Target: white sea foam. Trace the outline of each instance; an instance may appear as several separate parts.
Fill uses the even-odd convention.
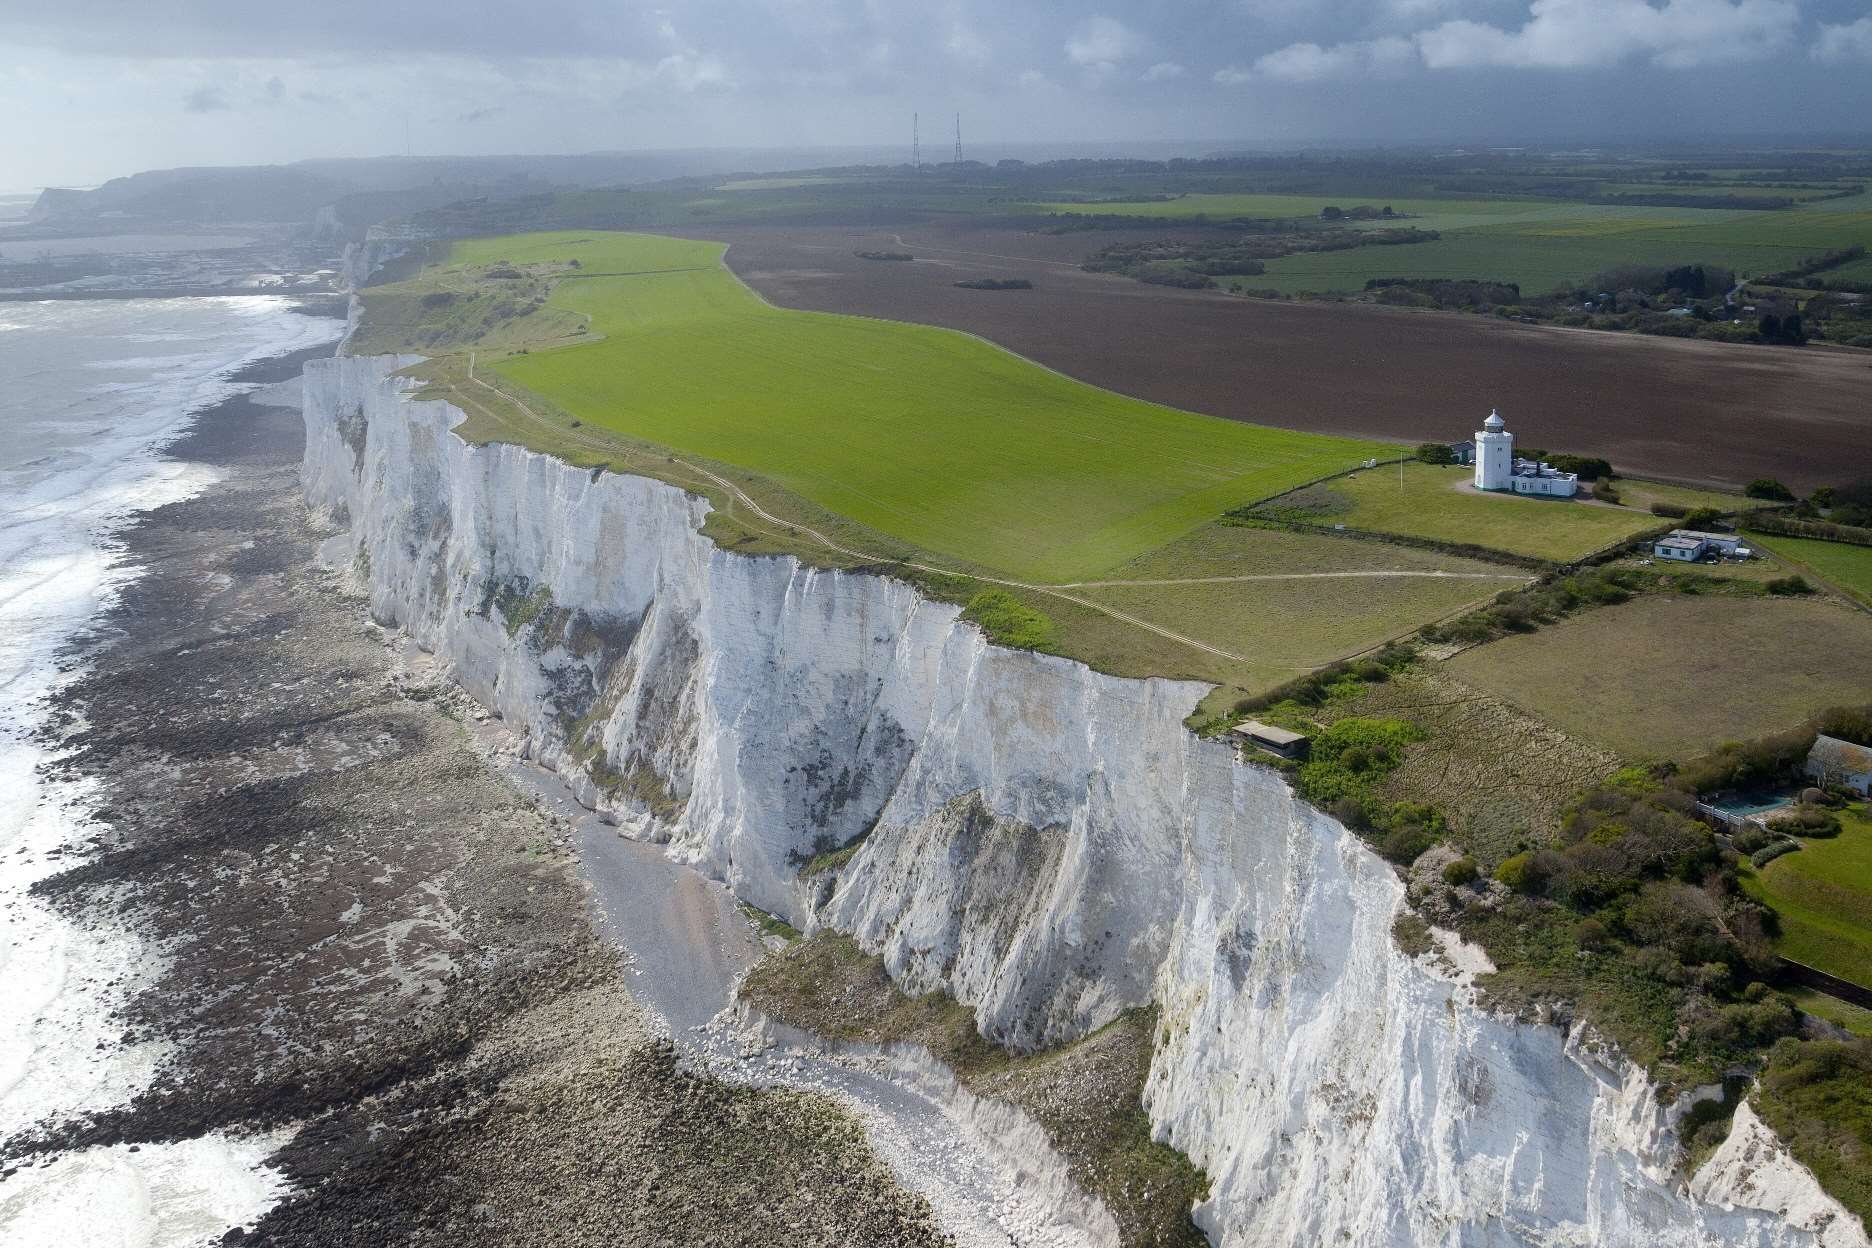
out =
[[[0,370],[10,382],[0,397],[0,998],[10,1007],[0,1012],[0,1138],[65,1117],[121,1104],[145,1086],[165,1053],[159,1044],[120,1045],[113,1012],[160,968],[160,953],[109,927],[76,927],[30,891],[31,885],[79,861],[73,852],[91,832],[89,787],[41,774],[51,751],[33,738],[44,722],[46,699],[68,678],[57,662],[137,569],[120,565],[114,535],[135,513],[191,496],[215,479],[210,470],[161,458],[158,448],[186,426],[188,415],[239,390],[226,376],[243,364],[335,338],[337,322],[298,316],[279,298],[13,304],[0,345]],[[90,1149],[22,1170],[0,1184],[0,1243],[156,1248],[213,1241],[229,1226],[253,1218],[273,1201],[278,1178],[260,1164],[278,1140],[216,1136],[170,1144]],[[174,353],[151,355],[152,344],[176,341]]]

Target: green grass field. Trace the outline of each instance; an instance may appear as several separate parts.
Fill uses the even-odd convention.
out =
[[[1750,540],[1764,549],[1806,567],[1863,602],[1872,605],[1872,548],[1821,540],[1751,534]]]
[[[1745,741],[1799,725],[1819,707],[1872,701],[1872,616],[1832,601],[1761,597],[1656,595],[1575,615],[1532,633],[1511,635],[1459,654],[1447,662],[1455,676],[1575,735],[1635,760],[1684,759],[1704,753],[1725,741]]]
[[[811,501],[919,548],[1025,578],[1057,581],[1095,574],[1186,533],[1229,508],[1266,497],[1390,449],[1378,444],[1256,427],[1167,409],[1077,383],[961,333],[891,322],[775,309],[759,300],[721,266],[722,244],[629,234],[568,232],[463,242],[429,281],[446,280],[447,271],[508,261],[521,266],[580,261],[579,276],[558,282],[545,309],[585,317],[596,342],[509,356],[487,366],[588,424],[758,472]]]
[[[1073,204],[1062,200],[1037,206],[1044,210],[1099,215],[1142,215],[1168,217],[1315,217],[1326,204],[1392,206],[1404,219],[1346,223],[1355,227],[1411,226],[1442,233],[1438,240],[1406,245],[1301,254],[1268,261],[1266,273],[1237,284],[1287,293],[1361,290],[1368,279],[1385,276],[1474,278],[1516,282],[1525,293],[1536,294],[1620,265],[1718,264],[1752,276],[1782,270],[1830,249],[1872,242],[1872,214],[1859,199],[1823,201],[1773,211],[1684,207],[1654,207],[1520,199],[1420,199],[1349,195],[1194,194],[1163,202]]]
[[[1619,494],[1623,505],[1642,510],[1648,509],[1653,503],[1673,504],[1692,509],[1710,507],[1729,513],[1761,506],[1759,502],[1739,495],[1632,478],[1616,478],[1613,483]],[[1659,523],[1665,523],[1665,518],[1660,518]]]
[[[1843,833],[1831,839],[1803,839],[1801,851],[1780,856],[1758,870],[1743,866],[1743,882],[1750,892],[1768,901],[1781,917],[1781,934],[1776,948],[1784,956],[1872,989],[1872,820],[1863,804],[1842,815]]]
[[[1474,472],[1469,468],[1435,466],[1412,462],[1400,473],[1395,465],[1352,475],[1274,501],[1266,510],[1273,517],[1288,516],[1316,524],[1342,524],[1349,528],[1474,545],[1557,562],[1578,558],[1616,541],[1666,523],[1643,510],[1599,505],[1577,500],[1556,500],[1478,493],[1466,487]]]
[[[1246,658],[1243,664],[1163,641],[1147,652],[1110,618],[1032,597],[1030,604],[1056,618],[1064,646],[1107,670],[1134,675],[1162,674],[1213,681],[1224,688],[1222,701],[1290,680],[1325,663],[1377,645],[1421,623],[1443,617],[1526,581],[1521,570],[1427,551],[1337,537],[1216,523],[1204,527],[1112,570],[1109,578],[1143,584],[1085,586],[1074,593]]]

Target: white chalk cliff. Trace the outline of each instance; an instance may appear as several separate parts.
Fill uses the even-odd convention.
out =
[[[1404,955],[1390,934],[1405,897],[1396,874],[1333,819],[1297,800],[1276,772],[1236,763],[1228,746],[1197,739],[1182,724],[1203,690],[1189,683],[1107,677],[1071,661],[993,647],[950,606],[925,600],[903,582],[722,551],[699,533],[707,502],[654,479],[587,471],[511,446],[471,447],[452,434],[456,408],[412,399],[391,358],[340,358],[307,366],[304,484],[311,507],[341,528],[325,554],[359,580],[375,612],[445,659],[464,688],[528,737],[533,755],[577,779],[584,796],[771,912],[852,933],[912,992],[941,986],[975,1009],[987,1036],[1024,1047],[1066,1041],[1146,1002],[1161,1006],[1160,1040],[1145,1099],[1157,1131],[1214,1179],[1197,1219],[1218,1245],[1867,1245],[1865,1234],[1750,1114],[1738,1114],[1736,1136],[1690,1183],[1675,1171],[1673,1118],[1642,1074],[1551,1026],[1514,1023],[1478,1007],[1462,975]],[[836,878],[796,879],[805,858],[871,832]]]

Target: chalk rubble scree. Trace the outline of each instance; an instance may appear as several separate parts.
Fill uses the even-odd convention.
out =
[[[1506,1020],[1477,1007],[1462,971],[1399,950],[1390,930],[1406,899],[1396,874],[1336,821],[1298,800],[1276,772],[1236,763],[1228,746],[1197,739],[1181,722],[1204,690],[1194,683],[1113,678],[1063,659],[995,647],[947,606],[887,577],[809,569],[792,558],[730,554],[700,534],[708,502],[655,479],[586,470],[511,445],[470,446],[452,433],[459,409],[413,398],[395,357],[339,357],[306,367],[304,487],[312,509],[342,529],[322,553],[357,579],[378,618],[404,628],[596,807],[800,928],[834,927],[880,955],[906,992],[943,988],[974,1009],[988,1038],[1025,1048],[1072,1041],[1131,1007],[1156,1002],[1162,1017],[1145,1103],[1157,1133],[1209,1172],[1214,1189],[1196,1217],[1216,1244],[1867,1245],[1865,1234],[1750,1114],[1692,1184],[1673,1171],[1678,1107],[1663,1106],[1643,1073],[1575,1031]],[[798,879],[800,863],[872,831],[840,871]]]

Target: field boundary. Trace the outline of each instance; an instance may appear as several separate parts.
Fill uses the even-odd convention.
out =
[[[727,262],[727,256],[734,243],[725,241],[718,265],[764,306],[774,311],[841,317],[878,324],[909,325],[957,335],[985,345],[996,351],[1064,380],[1136,402],[1193,417],[1268,429],[1280,429],[1291,432],[1313,432],[1305,430],[1288,430],[1283,426],[1263,425],[1253,421],[1244,421],[1179,406],[1133,394],[1078,377],[1026,355],[974,331],[929,322],[874,316],[860,313],[791,308],[771,301],[743,278]],[[1243,505],[1256,506],[1289,492],[1364,469],[1354,466]],[[1378,435],[1319,434],[1318,436],[1365,442],[1404,444],[1404,440]],[[1395,460],[1379,460],[1381,464],[1399,462]],[[1060,264],[1066,262],[1038,262]]]
[[[1781,957],[1779,969],[1782,978],[1860,1008],[1872,1010],[1872,990],[1795,960]]]
[[[1765,547],[1774,558],[1790,565],[1814,579],[1853,608],[1872,614],[1872,602],[1859,592],[1840,584],[1820,572],[1804,561],[1782,550],[1770,546]],[[1770,533],[1763,536],[1771,537],[1792,535]],[[1794,540],[1827,540],[1823,539],[1796,539]]]

